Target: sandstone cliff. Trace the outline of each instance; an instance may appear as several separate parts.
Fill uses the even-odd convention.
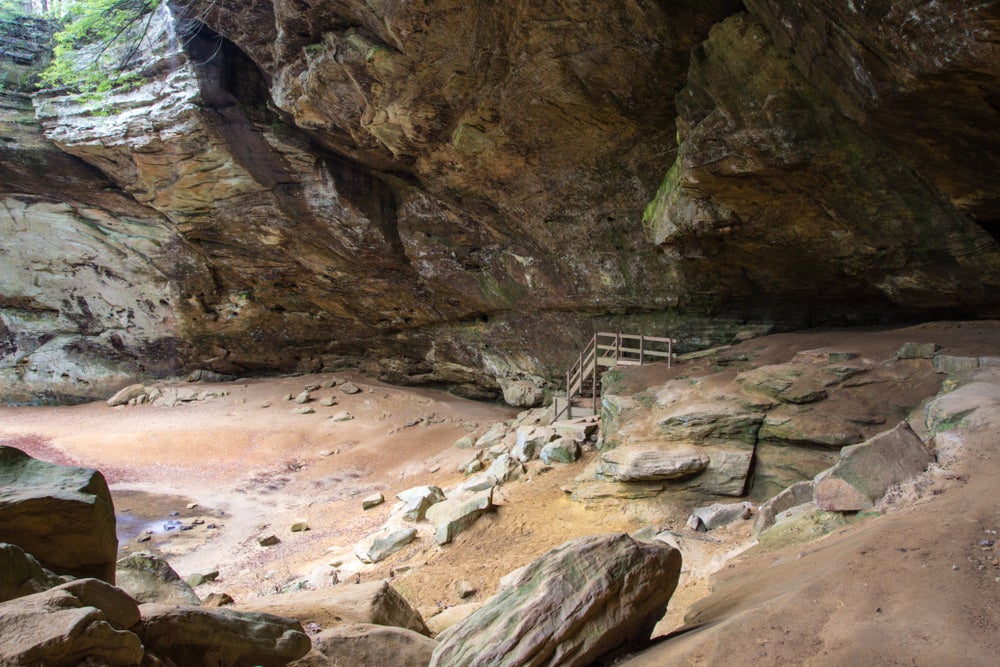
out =
[[[595,326],[620,326],[679,336],[692,346],[727,339],[746,325],[785,328],[948,316],[1000,316],[1000,248],[998,244],[997,5],[960,3],[706,2],[331,2],[174,0],[160,7],[136,64],[146,83],[96,105],[55,90],[33,97],[43,139],[20,95],[7,105],[0,193],[8,202],[0,298],[0,369],[5,400],[28,400],[47,387],[61,396],[96,396],[130,376],[202,367],[229,373],[328,368],[353,362],[392,381],[449,384],[477,396],[495,395],[505,381],[559,377],[574,348]]]

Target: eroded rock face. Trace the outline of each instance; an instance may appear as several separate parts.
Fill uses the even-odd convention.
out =
[[[618,327],[674,336],[695,347],[728,340],[749,321],[780,327],[864,322],[922,315],[1000,316],[994,295],[1000,284],[995,100],[998,87],[994,8],[951,0],[905,9],[881,2],[857,7],[822,0],[598,3],[408,3],[178,0],[159,9],[142,56],[148,81],[136,91],[112,93],[97,112],[79,99],[45,92],[34,99],[47,139],[23,118],[34,115],[24,96],[0,96],[0,120],[15,152],[0,154],[1,231],[22,241],[0,256],[0,397],[22,400],[107,395],[141,376],[201,368],[217,372],[333,369],[348,362],[391,382],[446,384],[472,396],[533,405],[562,376],[577,347],[596,328]]]

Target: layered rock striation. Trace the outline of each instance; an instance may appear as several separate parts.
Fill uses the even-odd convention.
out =
[[[101,395],[137,376],[200,368],[231,374],[270,370],[316,370],[354,364],[394,382],[445,384],[475,396],[498,396],[526,383],[536,388],[561,375],[576,346],[596,327],[621,326],[680,337],[690,347],[727,339],[749,322],[782,328],[952,315],[996,317],[1000,264],[997,223],[996,8],[955,2],[844,6],[832,2],[516,3],[404,3],[175,0],[160,6],[131,65],[145,83],[95,103],[59,90],[10,97],[2,111],[10,150],[0,155],[0,224],[5,226],[0,297],[0,373],[5,401]]]

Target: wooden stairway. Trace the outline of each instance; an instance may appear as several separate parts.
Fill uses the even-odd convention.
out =
[[[556,398],[554,405],[554,421],[595,414],[599,410],[600,380],[605,370],[623,365],[642,365],[651,361],[666,359],[669,367],[672,363],[674,340],[670,338],[654,337],[636,334],[597,332],[581,352],[576,363],[566,373],[566,398]]]

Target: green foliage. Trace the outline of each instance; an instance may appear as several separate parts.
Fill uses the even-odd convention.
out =
[[[162,0],[82,0],[72,6],[63,19],[63,29],[54,36],[55,43],[51,65],[41,74],[42,85],[50,87],[65,87],[92,99],[100,99],[114,89],[129,89],[142,83],[143,78],[140,73],[129,68],[148,26],[152,13]]]

